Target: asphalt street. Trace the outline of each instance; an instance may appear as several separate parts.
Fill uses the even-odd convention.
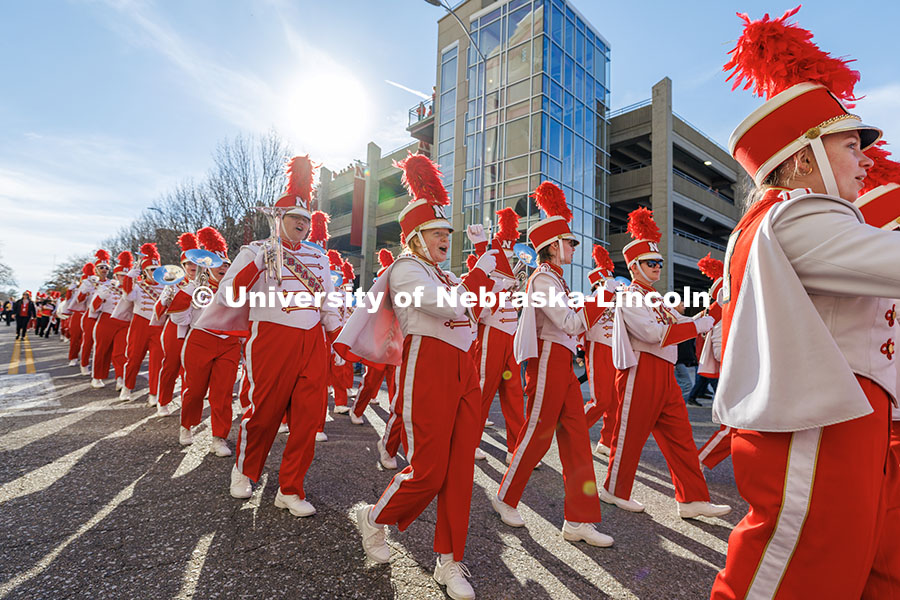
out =
[[[355,524],[354,508],[376,501],[394,473],[378,466],[376,443],[388,414],[375,402],[367,409],[365,426],[353,426],[346,415],[330,416],[325,428],[330,440],[317,444],[316,457],[306,477],[306,493],[319,512],[302,520],[272,506],[278,486],[278,466],[287,436],[279,435],[253,497],[245,502],[229,497],[228,482],[233,460],[210,454],[209,408],[192,447],[178,446],[178,417],[157,418],[147,402],[146,371],[138,379],[139,400],[119,402],[113,385],[95,391],[75,367],[66,367],[66,343],[32,337],[15,350],[14,329],[0,322],[0,598],[278,598],[439,599],[448,597],[431,577],[436,557],[432,549],[435,502],[403,533],[392,527],[387,538],[394,554],[389,565],[376,565],[365,559]],[[613,548],[597,548],[562,540],[563,481],[555,442],[529,483],[519,508],[527,526],[517,530],[502,524],[488,502],[505,473],[503,418],[496,401],[481,446],[489,458],[476,464],[466,562],[472,574],[471,582],[479,599],[707,598],[716,572],[724,566],[727,537],[747,508],[735,489],[730,460],[705,473],[714,502],[731,504],[735,510],[723,519],[683,520],[678,518],[669,474],[659,449],[651,438],[643,453],[633,497],[647,506],[645,514],[632,514],[604,504],[600,530],[616,538]],[[701,445],[716,429],[707,406],[689,409],[696,444]],[[607,458],[593,457],[598,484],[606,477]],[[228,440],[233,448],[239,412]],[[600,424],[590,431],[594,442],[599,438]]]

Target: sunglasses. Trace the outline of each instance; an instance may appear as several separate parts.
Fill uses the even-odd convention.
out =
[[[664,261],[662,260],[657,260],[647,260],[641,261],[641,263],[651,268],[662,268]]]

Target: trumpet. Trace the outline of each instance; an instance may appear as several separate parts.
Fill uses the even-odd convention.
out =
[[[281,237],[282,227],[282,218],[288,209],[275,207],[256,207],[256,209],[264,214],[267,218],[270,230],[270,236],[264,248],[266,271],[267,277],[272,278],[276,281],[279,286],[282,282],[283,262],[283,249]]]

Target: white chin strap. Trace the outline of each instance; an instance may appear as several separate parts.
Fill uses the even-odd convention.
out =
[[[429,252],[423,236],[422,236],[421,232],[417,230],[416,235],[419,241],[422,248],[422,251],[426,258],[433,263],[435,262],[431,256]]]
[[[818,136],[810,141],[810,147],[812,148],[815,159],[820,171],[827,194],[836,197],[840,197],[838,187],[822,140],[822,136]]]
[[[645,273],[639,260],[634,263],[637,268],[637,270],[640,274],[647,282],[651,282],[651,280],[649,276]]]

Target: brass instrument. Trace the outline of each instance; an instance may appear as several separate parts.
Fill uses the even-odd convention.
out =
[[[274,279],[279,286],[282,282],[283,262],[282,229],[282,218],[288,209],[279,207],[256,207],[256,209],[264,214],[267,218],[270,230],[270,235],[269,239],[264,247],[266,271],[267,277]]]

